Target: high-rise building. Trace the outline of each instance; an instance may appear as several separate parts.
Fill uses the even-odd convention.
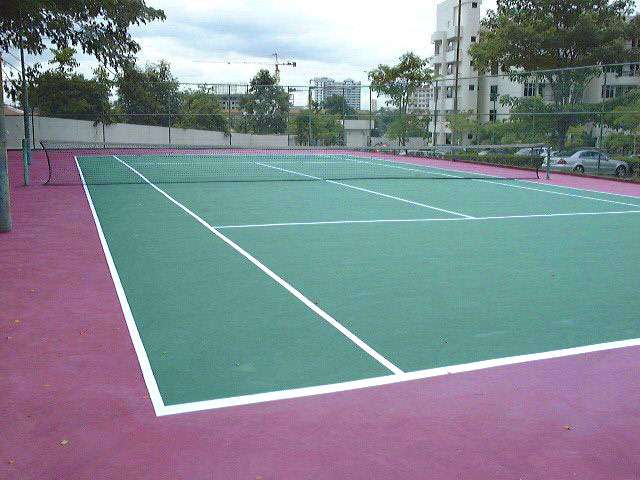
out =
[[[318,104],[323,104],[330,96],[340,96],[344,97],[348,106],[355,110],[360,110],[361,106],[361,82],[356,82],[351,79],[347,79],[342,82],[338,82],[333,79],[325,77],[319,77],[312,80],[313,88],[312,92],[313,98]]]
[[[549,86],[535,81],[527,82],[512,81],[508,76],[499,75],[497,64],[490,72],[480,73],[474,69],[469,49],[479,38],[481,16],[480,11],[482,0],[462,0],[459,61],[456,65],[458,0],[444,0],[437,5],[436,18],[437,27],[431,38],[434,48],[434,54],[431,61],[437,81],[434,85],[429,109],[433,115],[437,112],[437,121],[432,121],[429,127],[433,137],[434,144],[450,144],[453,140],[446,118],[454,111],[455,83],[455,72],[459,69],[458,94],[458,113],[472,113],[479,120],[483,122],[495,121],[509,117],[509,106],[500,104],[500,97],[507,95],[515,98],[541,95],[545,101],[552,101],[552,93]],[[594,78],[583,92],[583,102],[588,103],[598,103],[622,94],[627,90],[640,86],[640,64],[632,64],[613,72]],[[466,143],[473,143],[473,134],[469,133],[467,137],[461,140]]]
[[[416,89],[409,97],[407,107],[407,113],[424,113],[429,110],[430,102],[430,98],[432,94],[432,86],[427,86]]]

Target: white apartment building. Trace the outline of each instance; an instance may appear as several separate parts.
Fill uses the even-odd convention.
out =
[[[356,82],[351,79],[347,79],[342,82],[338,82],[333,79],[325,77],[320,77],[312,79],[313,88],[312,93],[314,101],[321,104],[331,96],[341,96],[345,98],[347,105],[355,110],[361,110],[361,82]]]
[[[494,121],[506,119],[509,113],[508,107],[500,105],[500,96],[522,97],[542,95],[545,100],[552,101],[551,89],[542,83],[515,82],[503,75],[499,75],[497,70],[481,75],[474,69],[468,50],[479,38],[481,0],[462,0],[461,16],[458,95],[458,112],[472,112],[482,121]],[[454,111],[458,0],[444,0],[437,5],[436,17],[437,27],[431,38],[435,52],[431,60],[438,82],[434,83],[433,94],[429,109],[432,114],[438,113],[437,122],[432,121],[429,127],[436,145],[452,143],[452,134],[446,122],[446,116]],[[584,92],[583,101],[587,103],[599,103],[606,99],[618,96],[630,89],[640,86],[640,63],[632,66],[626,66],[620,71],[608,73],[592,80]],[[473,133],[462,141],[470,144],[473,140]]]
[[[416,89],[409,97],[407,108],[407,113],[423,113],[429,110],[430,103],[430,99],[432,94],[432,90],[431,86],[427,86]]]

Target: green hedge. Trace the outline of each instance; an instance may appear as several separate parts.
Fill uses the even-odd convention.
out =
[[[530,169],[540,169],[543,163],[543,158],[540,156],[519,156],[508,154],[490,154],[481,156],[474,152],[457,152],[442,156],[441,158],[456,161],[464,161],[483,164],[503,166]]]

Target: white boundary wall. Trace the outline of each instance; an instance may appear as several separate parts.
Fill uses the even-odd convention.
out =
[[[231,139],[223,132],[202,130],[173,128],[154,126],[118,123],[104,126],[100,123],[95,124],[91,121],[34,116],[32,133],[33,147],[38,149],[40,140],[52,140],[74,142],[138,143],[151,144],[206,145],[263,146],[287,146],[289,142],[289,135],[262,135],[231,133]],[[24,136],[23,116],[5,116],[8,146],[9,149],[20,149],[22,140]]]

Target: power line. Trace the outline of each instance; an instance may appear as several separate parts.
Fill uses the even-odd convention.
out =
[[[8,61],[4,58],[2,58],[2,62],[5,64],[6,64],[15,70],[19,73],[21,73],[21,70]]]
[[[15,60],[20,61],[21,61],[19,57],[18,57],[10,51],[7,50],[6,53],[13,57]]]

